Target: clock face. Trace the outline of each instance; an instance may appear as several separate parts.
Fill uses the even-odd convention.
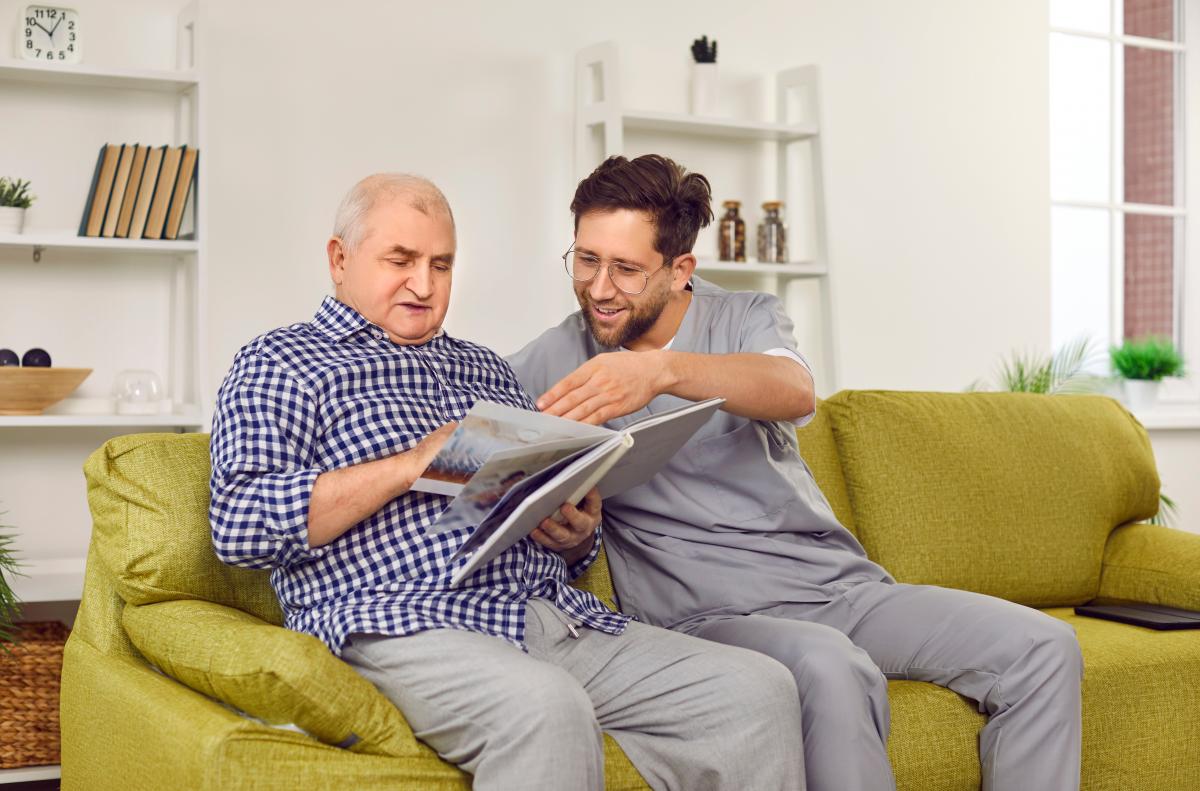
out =
[[[81,60],[82,48],[81,31],[78,14],[74,9],[41,5],[30,5],[25,8],[18,25],[17,48],[21,58],[46,63],[76,63]]]

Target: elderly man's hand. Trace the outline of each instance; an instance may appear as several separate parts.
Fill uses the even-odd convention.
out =
[[[595,532],[601,521],[601,499],[597,489],[593,488],[585,497],[578,507],[565,502],[558,511],[565,521],[560,523],[552,517],[545,519],[529,536],[541,545],[560,554],[569,565],[574,563],[586,556],[591,550]]]
[[[614,418],[630,414],[644,407],[655,397],[665,391],[667,384],[665,360],[661,352],[613,352],[596,356],[562,379],[538,399],[537,407],[545,413],[595,425],[599,425]]]

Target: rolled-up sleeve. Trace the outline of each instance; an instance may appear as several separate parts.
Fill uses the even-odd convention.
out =
[[[209,515],[215,552],[224,563],[257,568],[288,567],[322,556],[326,548],[311,549],[308,545],[308,512],[313,486],[321,471],[312,462],[317,425],[316,407],[311,393],[284,366],[260,351],[248,347],[240,352],[219,392],[211,439],[212,473]]]

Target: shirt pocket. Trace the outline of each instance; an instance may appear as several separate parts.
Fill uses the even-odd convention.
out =
[[[707,510],[713,523],[735,525],[780,511],[799,496],[796,487],[787,474],[787,466],[795,461],[788,456],[795,452],[770,440],[765,427],[752,420],[746,420],[731,431],[701,440],[686,451],[694,474],[694,485],[690,487],[696,503]]]

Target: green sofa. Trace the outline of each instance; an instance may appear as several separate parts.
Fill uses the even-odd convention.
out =
[[[975,590],[1039,608],[1075,626],[1085,660],[1082,789],[1154,789],[1200,788],[1200,632],[1159,632],[1073,616],[1071,606],[1097,597],[1150,601],[1200,610],[1200,536],[1140,523],[1156,511],[1159,482],[1146,432],[1117,403],[1103,397],[845,391],[822,403],[816,420],[799,432],[802,453],[839,517],[899,580]],[[265,573],[223,566],[210,551],[207,516],[209,461],[206,435],[148,434],[113,438],[88,459],[85,469],[94,524],[83,599],[64,659],[61,702],[63,787],[66,791],[337,788],[418,790],[469,787],[469,779],[414,739],[400,712],[313,638],[286,631]],[[985,719],[969,701],[925,682],[895,681],[890,684],[892,727],[889,751],[901,791],[965,791],[980,787],[977,735]],[[647,788],[615,743],[606,740],[608,788]],[[579,582],[612,602],[606,563],[602,560]]]

